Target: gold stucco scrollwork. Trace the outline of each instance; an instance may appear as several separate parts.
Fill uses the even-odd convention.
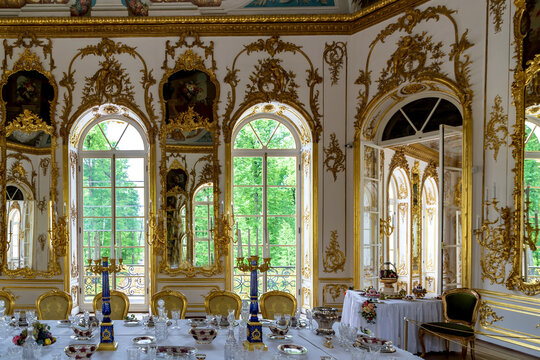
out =
[[[481,304],[479,310],[479,320],[480,324],[482,327],[486,327],[491,325],[495,322],[500,321],[504,319],[504,316],[498,316],[496,313],[486,301],[481,301]]]
[[[493,150],[493,157],[496,162],[499,150],[502,145],[506,144],[508,133],[507,123],[508,121],[508,115],[504,114],[504,110],[501,104],[502,100],[498,94],[494,100],[494,104],[491,110],[490,117],[484,132],[484,151],[488,149]]]
[[[331,172],[335,182],[337,179],[337,175],[345,170],[345,154],[340,147],[335,132],[330,135],[330,143],[329,147],[324,147],[324,153],[325,155],[324,162],[327,171]]]
[[[308,253],[306,253],[305,256],[302,268],[302,276],[304,279],[308,279],[311,278],[311,264]]]
[[[323,58],[326,64],[330,67],[331,81],[331,85],[336,85],[339,80],[339,73],[344,63],[347,59],[347,44],[344,42],[332,42],[332,44],[325,43],[325,49],[323,53]]]
[[[336,229],[331,232],[331,237],[329,245],[325,248],[325,256],[323,260],[323,264],[324,272],[333,272],[344,271],[344,266],[346,262],[345,254],[341,251],[340,246],[338,240],[338,234]]]
[[[325,284],[323,287],[323,306],[342,306],[345,294],[349,287],[347,284],[340,284],[336,283],[334,284]]]
[[[493,23],[495,28],[495,34],[501,31],[504,20],[503,18],[506,8],[506,0],[488,0],[489,8],[489,13],[492,18]]]
[[[224,79],[231,89],[227,96],[227,102],[223,119],[223,129],[226,142],[230,142],[233,128],[236,121],[243,112],[256,103],[276,101],[289,105],[297,109],[306,120],[310,128],[314,142],[318,142],[322,131],[321,120],[322,116],[319,111],[319,92],[315,87],[322,82],[322,78],[301,46],[281,40],[278,36],[273,36],[267,39],[260,39],[247,45],[236,55],[231,68],[227,68],[227,73]],[[304,109],[305,105],[300,102],[297,90],[298,86],[296,82],[297,74],[283,67],[283,59],[276,57],[285,53],[299,54],[304,57],[308,65],[306,83],[309,89],[309,106],[311,114]],[[236,68],[238,60],[243,54],[249,55],[253,53],[267,53],[269,57],[259,59],[258,64],[254,66],[254,70],[249,77],[249,81],[243,98],[237,106],[237,88],[240,81],[239,77],[240,69]]]

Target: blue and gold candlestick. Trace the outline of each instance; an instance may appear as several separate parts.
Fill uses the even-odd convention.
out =
[[[114,338],[114,328],[113,323],[110,318],[111,311],[110,298],[109,273],[114,273],[122,271],[124,268],[122,259],[119,259],[119,264],[117,267],[115,259],[110,259],[110,265],[108,264],[109,258],[104,256],[101,260],[96,260],[88,259],[88,270],[93,273],[102,275],[102,307],[103,321],[101,322],[100,333],[100,343],[98,347],[98,351],[114,351],[117,349],[118,345]],[[92,265],[92,260],[96,264]]]
[[[267,271],[270,267],[270,258],[263,258],[263,264],[259,265],[259,256],[254,255],[247,259],[247,263],[245,262],[243,257],[237,257],[237,266],[239,270],[244,272],[251,271],[250,294],[250,318],[247,325],[247,339],[244,343],[244,348],[250,351],[261,348],[267,351],[267,346],[263,343],[262,334],[262,324],[259,320],[258,315],[259,306],[258,305],[258,281],[257,277],[258,271],[262,273]]]

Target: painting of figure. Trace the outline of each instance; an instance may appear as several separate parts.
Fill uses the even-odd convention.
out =
[[[524,22],[522,25],[522,31],[526,32],[526,36],[523,45],[524,49],[523,64],[525,66],[527,61],[534,59],[535,55],[540,53],[540,0],[528,0],[527,3],[526,13],[523,18]]]
[[[166,189],[168,194],[173,193],[185,192],[187,188],[187,181],[188,177],[186,171],[183,169],[172,169],[168,171],[166,179]]]

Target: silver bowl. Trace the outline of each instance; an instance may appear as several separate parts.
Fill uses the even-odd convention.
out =
[[[313,320],[314,318],[318,324],[318,328],[316,331],[317,335],[334,335],[335,331],[332,328],[333,324],[339,319],[337,312],[339,311],[335,308],[329,307],[315,307],[312,312],[313,316]]]

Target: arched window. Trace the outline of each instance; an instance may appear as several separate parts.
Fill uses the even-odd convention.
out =
[[[80,203],[79,210],[79,247],[83,264],[88,264],[88,259],[103,256],[123,257],[125,268],[122,272],[111,274],[110,288],[124,292],[129,298],[133,310],[147,308],[148,266],[146,253],[145,228],[147,189],[147,160],[148,146],[141,128],[136,122],[118,115],[95,120],[88,123],[81,133],[78,148],[80,160],[78,174],[78,186]],[[82,285],[83,291],[80,305],[90,307],[95,295],[101,291],[101,277],[83,268]]]
[[[255,245],[258,238],[259,248],[258,255],[262,257],[262,244],[269,243],[272,269],[260,275],[259,292],[279,290],[296,294],[299,281],[300,247],[301,242],[299,233],[300,215],[299,192],[300,174],[299,170],[301,145],[297,132],[291,123],[274,115],[270,116],[262,113],[242,120],[233,132],[233,175],[233,200],[235,216],[242,236],[244,257],[248,256],[248,238],[251,244],[251,254],[255,254],[256,249]],[[234,268],[233,279],[234,291],[244,296],[249,295],[249,274]],[[238,249],[235,243],[233,250],[234,258],[238,255]]]
[[[18,186],[10,185],[6,185],[6,192],[8,219],[8,238],[9,247],[7,257],[8,268],[14,270],[21,268],[32,266],[32,243],[33,235],[31,226],[33,211],[33,203]]]
[[[525,213],[526,220],[533,228],[538,227],[538,210],[540,207],[540,168],[539,164],[540,160],[540,120],[530,114],[525,122],[526,140],[525,138],[524,181],[525,189],[524,198],[524,204],[528,203],[528,207],[529,211]],[[532,251],[529,246],[524,246],[524,267],[525,281],[530,282],[540,279],[540,250],[537,246],[536,251]]]
[[[213,263],[214,249],[213,235],[209,229],[213,228],[214,204],[214,192],[212,183],[208,183],[202,185],[195,191],[193,205],[194,249],[195,255],[194,266],[207,266]]]

